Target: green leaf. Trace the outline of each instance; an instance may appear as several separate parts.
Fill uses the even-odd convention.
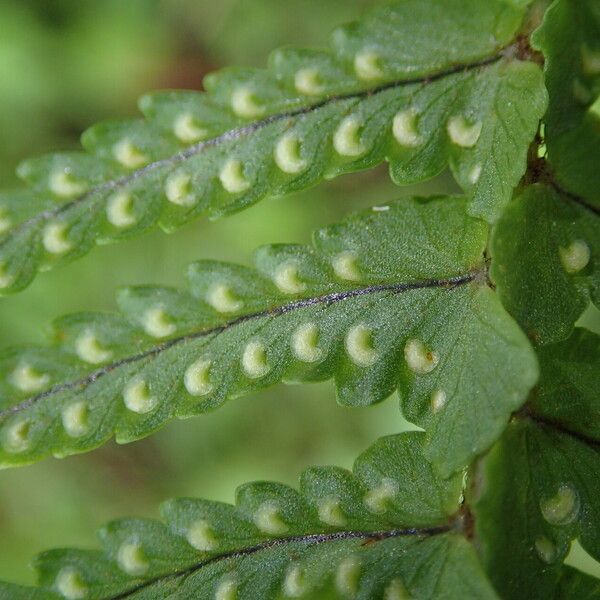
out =
[[[488,574],[502,598],[553,598],[562,570],[562,564],[573,539],[579,539],[583,547],[596,558],[600,558],[600,480],[597,475],[600,470],[600,447],[539,421],[519,420],[512,423],[497,444],[482,461],[477,475],[479,489],[471,506],[475,519],[476,536]]]
[[[530,402],[531,409],[545,421],[555,423],[557,426],[600,443],[600,396],[598,388],[598,379],[600,371],[600,336],[579,327],[570,338],[564,342],[542,348],[538,353],[541,368],[540,381]]]
[[[512,412],[520,407],[537,378],[537,361],[524,335],[506,313],[485,280],[486,224],[466,215],[466,199],[441,197],[428,200],[405,200],[365,211],[315,234],[313,247],[277,245],[260,248],[255,257],[256,269],[211,261],[196,262],[188,269],[188,292],[146,286],[122,290],[117,298],[122,315],[82,314],[68,316],[56,322],[53,347],[9,349],[0,356],[0,461],[3,466],[27,464],[51,453],[62,456],[98,447],[115,432],[117,442],[128,442],[150,434],[174,416],[187,417],[215,408],[228,399],[280,382],[335,380],[340,403],[362,407],[383,400],[398,387],[406,416],[429,432],[427,454],[445,474],[469,464],[474,455],[488,448],[502,431]]]
[[[570,567],[564,567],[562,576],[559,582],[558,592],[555,596],[556,600],[569,600],[575,598],[578,600],[593,600],[600,597],[600,580]]]
[[[203,500],[183,499],[166,502],[161,510],[165,523],[146,519],[128,519],[111,523],[99,532],[103,551],[55,550],[43,553],[35,561],[41,588],[53,599],[57,591],[64,598],[201,599],[226,599],[263,600],[286,598],[417,598],[430,599],[497,598],[482,571],[472,545],[463,537],[460,504],[462,493],[462,474],[441,480],[423,455],[424,433],[412,432],[380,439],[356,461],[353,472],[334,467],[309,468],[301,477],[300,491],[277,483],[260,482],[244,485],[237,490],[235,506]]]
[[[37,589],[31,587],[21,586],[0,582],[0,600],[58,600],[63,597],[51,592],[47,592]]]
[[[600,161],[600,112],[597,99],[600,94],[600,7],[596,0],[556,0],[546,13],[542,26],[532,35],[532,43],[543,52],[545,59],[545,78],[550,97],[549,109],[545,119],[544,139],[551,168],[557,181],[567,190],[586,199],[595,210],[600,210],[600,172],[597,166]]]
[[[524,13],[523,2],[464,0],[409,0],[377,10],[363,20],[335,31],[330,51],[284,49],[271,55],[268,70],[228,69],[205,78],[206,93],[166,92],[144,97],[140,104],[147,120],[103,123],[88,130],[81,140],[88,153],[71,153],[47,156],[22,163],[18,173],[29,183],[29,190],[0,198],[0,290],[6,294],[24,288],[40,269],[48,269],[84,254],[96,243],[116,242],[158,225],[170,232],[200,215],[216,217],[242,209],[266,196],[281,195],[316,184],[322,179],[375,166],[387,159],[393,180],[403,185],[436,176],[448,165],[469,196],[469,212],[493,222],[500,214],[525,170],[527,150],[545,110],[546,96],[541,69],[534,63],[519,60],[516,38]]]
[[[509,206],[492,232],[491,247],[492,260],[490,274],[503,304],[536,343],[545,344],[566,339],[572,332],[576,321],[586,308],[591,300],[600,307],[600,221],[593,211],[547,185],[535,185],[526,188]]]

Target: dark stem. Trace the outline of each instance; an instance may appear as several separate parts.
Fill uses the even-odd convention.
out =
[[[537,414],[532,407],[526,405],[517,415],[526,418],[530,420],[541,427],[550,428],[562,434],[569,435],[584,444],[600,448],[600,441],[597,440],[585,434],[575,431],[567,426],[559,420],[550,418]]]
[[[539,157],[538,152],[544,141],[539,130],[529,149],[527,170],[519,186],[521,189],[535,183],[545,184],[555,190],[561,198],[572,202],[597,216],[600,216],[600,208],[592,204],[584,198],[565,189],[557,180],[550,165],[545,157]]]
[[[573,202],[581,207],[586,210],[597,216],[600,216],[600,208],[592,204],[582,197],[572,193],[566,190],[557,182],[551,177],[548,181],[549,185],[562,197],[567,199]]]

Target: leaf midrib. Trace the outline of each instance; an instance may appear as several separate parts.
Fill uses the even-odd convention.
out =
[[[330,305],[353,298],[386,292],[397,294],[416,290],[436,288],[451,290],[457,287],[481,280],[482,276],[480,269],[475,269],[464,274],[444,279],[428,279],[409,283],[381,284],[306,298],[240,316],[217,326],[192,332],[166,341],[138,354],[125,357],[95,370],[84,377],[63,383],[59,383],[46,390],[28,398],[13,406],[0,410],[0,420],[22,412],[43,400],[65,391],[79,388],[83,389],[120,367],[154,357],[173,347],[196,339],[219,334],[241,323],[259,318],[280,316],[299,309],[320,305]]]
[[[504,58],[508,60],[510,44],[501,48],[495,53],[480,60],[453,66],[433,74],[395,80],[375,87],[355,92],[330,96],[313,104],[290,111],[275,114],[234,129],[229,130],[214,138],[199,142],[173,155],[150,163],[124,176],[104,182],[91,188],[80,196],[53,209],[44,211],[25,221],[11,230],[12,234],[59,215],[101,193],[119,189],[153,171],[165,167],[173,166],[198,154],[206,148],[211,147],[246,136],[275,122],[307,114],[330,104],[355,99],[359,100],[394,88],[417,84],[428,84],[456,74],[468,72],[494,64]]]
[[[369,542],[376,542],[399,537],[413,537],[426,538],[437,535],[448,533],[456,527],[454,521],[444,525],[422,528],[395,529],[370,532],[349,530],[330,533],[323,533],[300,535],[270,540],[245,548],[214,556],[179,570],[147,580],[130,589],[115,596],[106,596],[102,600],[122,600],[142,590],[169,579],[188,576],[209,565],[220,561],[248,556],[266,550],[293,543],[304,543],[308,545],[319,545],[325,543],[344,540],[359,539]]]

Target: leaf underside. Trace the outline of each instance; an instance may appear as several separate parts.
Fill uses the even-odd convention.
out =
[[[215,408],[224,401],[281,381],[317,381],[334,377],[340,403],[362,407],[383,400],[398,387],[405,416],[428,431],[427,454],[445,474],[467,465],[474,455],[486,449],[502,431],[512,412],[520,407],[537,377],[537,364],[528,342],[485,283],[484,248],[488,229],[483,222],[466,215],[466,199],[442,197],[426,200],[405,200],[363,212],[315,234],[313,247],[277,245],[261,248],[256,254],[256,269],[209,261],[194,263],[188,270],[189,291],[144,286],[122,290],[118,298],[122,315],[82,313],[56,321],[53,347],[8,349],[0,356],[0,462],[5,466],[29,463],[51,453],[62,456],[95,448],[115,433],[118,442],[128,442],[149,434],[174,416],[185,417]]]
[[[600,395],[598,381],[600,370],[600,336],[578,327],[569,339],[561,343],[545,346],[538,353],[540,364],[540,382],[530,400],[531,407],[535,414],[544,420],[596,442],[600,442]]]
[[[559,582],[558,590],[556,596],[556,600],[568,600],[574,598],[578,600],[593,600],[600,597],[600,580],[570,567],[564,567],[562,576]]]
[[[527,150],[545,110],[546,96],[541,70],[536,64],[516,59],[513,45],[525,9],[505,0],[445,0],[409,0],[382,9],[332,34],[332,51],[283,49],[271,55],[268,70],[226,69],[205,78],[206,93],[167,92],[146,96],[140,103],[147,120],[105,123],[91,128],[81,139],[87,152],[46,156],[23,163],[18,171],[30,188],[0,196],[0,293],[11,293],[26,287],[39,269],[48,269],[86,253],[95,243],[116,242],[147,230],[157,224],[169,232],[201,215],[215,217],[238,210],[266,196],[281,195],[316,184],[321,179],[368,168],[387,160],[393,180],[402,185],[431,178],[449,165],[469,198],[469,212],[492,222],[497,219],[525,170]]]
[[[236,495],[236,506],[202,500],[184,499],[167,502],[162,508],[163,523],[147,519],[128,519],[111,523],[99,532],[103,551],[55,550],[43,553],[35,561],[41,589],[38,598],[121,598],[144,599],[173,598],[268,600],[278,598],[439,598],[440,588],[444,598],[497,598],[478,563],[474,549],[462,534],[457,516],[461,495],[462,475],[440,480],[423,455],[424,433],[412,432],[381,439],[355,462],[353,473],[333,466],[308,469],[301,477],[300,491],[277,483],[258,482],[240,487]],[[0,585],[0,598],[16,590]]]
[[[598,378],[600,337],[585,330],[577,330],[566,342],[545,347],[540,354],[541,373],[540,382],[521,416],[513,421],[500,439],[479,465],[478,484],[471,503],[477,536],[486,570],[502,598],[579,598],[598,589],[598,581],[564,570],[563,561],[575,538],[597,561],[600,557],[600,450]]]
[[[526,188],[508,207],[493,231],[490,248],[492,259],[490,273],[503,304],[515,318],[530,338],[541,344],[564,340],[572,333],[575,323],[591,301],[600,307],[600,222],[598,214],[548,185],[540,184]]]
[[[481,471],[484,489],[482,496],[474,505],[475,524],[482,551],[484,566],[502,598],[523,598],[544,599],[553,597],[560,577],[563,561],[569,550],[572,540],[578,538],[583,546],[597,561],[600,557],[600,482],[597,475],[600,470],[600,446],[592,445],[570,434],[536,421],[511,423],[499,442],[484,460]]]
[[[600,209],[600,171],[597,166],[600,160],[600,6],[596,0],[557,0],[546,12],[542,26],[532,35],[532,43],[545,54],[545,78],[550,97],[549,109],[545,117],[544,141],[547,149],[547,156],[554,178],[565,190],[582,198],[598,213]]]
[[[163,520],[127,519],[110,523],[99,532],[102,551],[50,550],[35,559],[39,587],[32,588],[0,583],[0,600],[212,598],[216,600],[470,598],[597,598],[599,581],[562,564],[574,539],[600,561],[600,397],[598,393],[600,337],[574,325],[591,301],[600,307],[600,38],[600,5],[593,0],[554,0],[531,44],[545,55],[544,76],[519,36],[529,0],[404,0],[334,32],[330,51],[283,49],[271,54],[268,69],[225,69],[204,79],[205,92],[157,92],[139,101],[145,120],[102,123],[82,135],[83,152],[27,160],[18,170],[29,188],[0,196],[0,294],[24,289],[38,272],[81,256],[96,243],[118,242],[158,225],[169,233],[200,215],[215,218],[244,208],[267,196],[283,195],[329,178],[388,162],[392,179],[400,185],[426,180],[449,167],[466,196],[407,200],[374,207],[315,234],[312,246],[274,245],[258,249],[253,267],[201,260],[188,267],[186,291],[152,286],[127,287],[118,294],[119,314],[74,313],[55,321],[49,346],[6,349],[0,353],[0,468],[30,463],[51,454],[60,457],[96,448],[114,435],[120,444],[147,436],[173,418],[203,414],[228,400],[273,384],[334,380],[339,402],[354,406],[372,405],[398,390],[404,417],[426,430],[382,438],[356,461],[352,472],[333,467],[310,468],[302,475],[299,489],[262,481],[238,488],[235,506],[197,499],[170,500],[161,509]],[[538,158],[527,152],[548,104]],[[532,167],[514,199],[512,193],[527,168]]]

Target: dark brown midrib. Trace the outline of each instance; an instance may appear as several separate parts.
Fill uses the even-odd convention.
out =
[[[134,363],[145,359],[154,357],[175,346],[192,340],[221,333],[241,323],[267,316],[279,316],[295,310],[317,305],[330,305],[346,300],[371,294],[388,292],[393,294],[397,294],[414,290],[435,288],[450,289],[478,280],[482,277],[480,271],[473,271],[462,275],[445,279],[432,279],[410,283],[388,284],[375,285],[342,292],[338,292],[299,300],[253,313],[243,315],[216,327],[204,329],[171,339],[144,352],[121,359],[94,371],[88,375],[76,380],[56,385],[13,406],[0,410],[0,420],[23,411],[44,399],[61,392],[79,388],[83,389],[121,366]]]
[[[454,528],[453,524],[427,528],[396,529],[384,531],[370,532],[346,531],[324,534],[309,534],[277,539],[258,544],[241,550],[212,557],[178,571],[147,580],[132,588],[115,596],[107,596],[102,600],[121,600],[155,584],[176,578],[189,576],[204,567],[220,561],[248,556],[266,550],[292,543],[304,543],[308,545],[318,545],[323,543],[354,539],[360,539],[370,542],[375,542],[398,537],[429,537],[449,532]]]
[[[125,176],[105,182],[89,190],[77,198],[65,203],[54,209],[41,212],[18,226],[13,231],[24,229],[41,221],[60,214],[100,193],[120,188],[154,170],[176,164],[198,154],[206,148],[237,139],[279,121],[304,115],[330,104],[347,100],[355,99],[359,100],[394,88],[417,84],[428,84],[462,72],[467,72],[491,65],[501,60],[507,53],[511,45],[499,49],[494,55],[473,62],[456,65],[433,74],[409,78],[405,78],[386,83],[379,86],[358,92],[330,96],[314,104],[290,111],[276,114],[235,129],[229,130],[218,136],[209,140],[197,143],[182,151],[169,157],[153,162]]]
[[[550,186],[562,197],[578,205],[585,210],[597,216],[600,216],[600,208],[592,204],[584,198],[568,191],[564,188],[553,178],[546,179]]]
[[[541,415],[534,410],[531,406],[527,405],[515,416],[527,419],[534,423],[541,428],[551,429],[561,434],[569,436],[584,444],[600,450],[600,441],[593,438],[568,426],[560,420]]]

